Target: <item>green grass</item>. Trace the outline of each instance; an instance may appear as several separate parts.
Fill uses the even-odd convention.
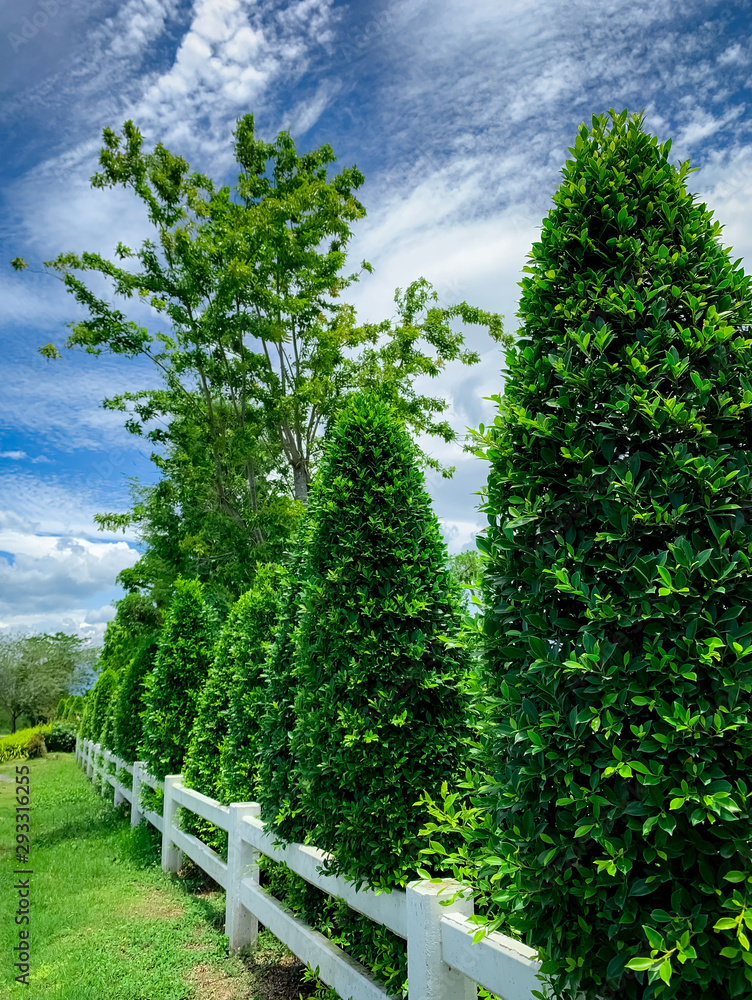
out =
[[[238,958],[227,958],[227,942],[223,934],[224,894],[220,891],[191,892],[196,880],[164,876],[159,866],[159,834],[145,825],[131,831],[126,809],[113,810],[111,791],[108,799],[101,797],[76,765],[73,754],[58,754],[22,763],[31,768],[31,956],[30,987],[16,983],[9,958],[19,939],[14,917],[18,897],[13,887],[15,816],[15,761],[0,766],[0,774],[13,780],[0,780],[0,948],[4,957],[0,968],[0,997],[33,1000],[193,1000],[216,997],[220,1000],[248,1000],[270,996],[254,974],[264,953],[276,953],[266,940],[249,970]]]

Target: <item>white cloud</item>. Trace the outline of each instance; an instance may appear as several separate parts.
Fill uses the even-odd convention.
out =
[[[13,561],[0,556],[0,622],[11,616],[68,611],[80,606],[82,602],[113,585],[116,576],[121,570],[134,564],[139,554],[125,542],[94,542],[80,538],[31,535],[10,531],[0,531],[0,550],[12,553]]]
[[[99,532],[93,518],[94,514],[106,511],[121,511],[127,507],[127,490],[124,484],[118,482],[115,468],[109,467],[105,459],[99,470],[100,474],[63,480],[50,474],[43,478],[27,473],[0,473],[0,533],[14,533],[31,537],[42,533],[55,536],[84,538],[97,542],[103,540],[115,540],[136,541],[133,531],[122,533]]]
[[[23,460],[29,458],[25,451],[4,451],[0,453],[0,459],[5,459],[17,461]]]

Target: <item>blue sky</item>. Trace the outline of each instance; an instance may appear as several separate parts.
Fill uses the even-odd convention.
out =
[[[752,266],[752,135],[748,109],[752,100],[752,4],[681,0],[409,0],[388,3],[249,0],[0,0],[0,200],[0,353],[3,375],[0,414],[0,627],[76,630],[97,637],[112,613],[116,574],[136,559],[135,537],[100,534],[91,519],[97,511],[127,509],[129,476],[153,477],[146,449],[98,404],[104,396],[148,384],[154,375],[138,364],[65,352],[62,361],[48,362],[35,352],[45,342],[62,343],[76,310],[55,279],[41,273],[40,262],[66,250],[97,250],[110,256],[119,239],[132,247],[148,234],[147,222],[128,193],[91,190],[102,129],[133,118],[150,144],[160,141],[214,177],[231,180],[231,132],[237,117],[251,110],[265,139],[289,128],[303,149],[328,141],[342,164],[356,163],[367,177],[362,197],[369,216],[357,226],[351,260],[369,259],[376,269],[353,290],[352,299],[364,321],[392,315],[394,289],[422,275],[434,282],[445,304],[462,299],[503,314],[507,331],[514,332],[520,274],[580,122],[610,108],[646,111],[646,126],[662,139],[673,138],[672,157],[700,167],[689,182],[724,225],[724,241]],[[453,482],[429,476],[429,485],[452,552],[468,547],[483,522],[475,509],[486,474],[483,462],[434,442],[433,453],[459,466]],[[494,413],[484,397],[502,390],[501,354],[478,334],[469,339],[483,356],[480,366],[448,371],[431,387],[451,401],[450,419],[459,432]],[[7,262],[20,254],[32,269],[18,276]],[[157,330],[150,313],[132,315]]]

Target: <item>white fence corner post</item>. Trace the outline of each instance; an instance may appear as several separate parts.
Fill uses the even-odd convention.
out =
[[[406,893],[407,917],[408,1000],[477,1000],[477,984],[444,962],[442,953],[441,920],[444,915],[454,912],[469,917],[473,911],[472,900],[459,898],[447,906],[441,906],[441,900],[448,900],[459,887],[457,883],[449,880],[433,882],[419,880],[408,884]]]
[[[94,777],[93,743],[90,739],[88,742],[88,752],[86,766],[86,771],[87,777],[93,781]]]
[[[161,864],[162,870],[166,872],[178,872],[181,864],[181,851],[173,842],[171,838],[172,827],[178,806],[177,802],[173,796],[173,787],[182,782],[182,775],[170,775],[165,777],[164,785],[163,822]]]
[[[142,818],[142,813],[140,804],[141,788],[141,784],[140,775],[143,762],[137,761],[133,764],[132,787],[131,814],[131,827],[138,826]]]
[[[258,919],[244,907],[240,900],[240,883],[245,877],[258,883],[259,873],[256,851],[241,838],[241,826],[243,818],[247,816],[259,817],[261,807],[256,803],[234,803],[229,805],[227,886],[226,891],[226,913],[225,932],[228,938],[230,952],[233,953],[245,946],[255,946],[258,935]]]

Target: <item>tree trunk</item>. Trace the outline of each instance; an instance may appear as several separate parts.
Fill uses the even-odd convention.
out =
[[[294,492],[295,498],[306,504],[308,495],[308,479],[306,465],[304,462],[293,464],[294,486]]]
[[[11,711],[11,728],[12,726],[11,732],[14,733],[16,732],[16,726],[18,715],[18,713],[14,711]]]

